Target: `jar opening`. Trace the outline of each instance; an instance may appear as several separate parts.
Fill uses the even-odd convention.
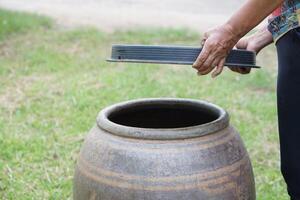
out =
[[[128,106],[126,109],[116,110],[112,112],[107,116],[110,121],[117,124],[130,127],[145,128],[165,129],[176,128],[182,128],[201,125],[209,123],[216,120],[220,117],[220,113],[210,108],[199,105],[191,105],[181,104],[171,105],[160,103],[152,103],[154,104]]]
[[[188,99],[162,98],[144,99],[134,100],[113,105],[106,108],[101,111],[97,118],[97,123],[98,127],[104,130],[108,133],[120,136],[143,139],[157,139],[162,140],[179,139],[183,139],[199,137],[219,131],[225,128],[229,125],[229,118],[225,110],[213,104],[204,101]]]

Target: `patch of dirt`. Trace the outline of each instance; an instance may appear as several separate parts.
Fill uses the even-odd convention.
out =
[[[98,27],[106,31],[112,31],[122,29],[126,29],[134,27],[186,27],[194,30],[203,31],[222,23],[246,0],[233,0],[229,1],[209,0],[160,0],[73,0],[45,0],[41,1],[37,0],[0,0],[0,7],[15,10],[34,12],[52,17],[60,24],[67,26],[73,26],[90,25]]]

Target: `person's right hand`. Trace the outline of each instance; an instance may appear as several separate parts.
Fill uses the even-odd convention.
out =
[[[235,47],[238,49],[244,49],[246,50],[255,52],[257,54],[266,46],[273,42],[273,39],[271,34],[267,29],[265,26],[264,28],[259,31],[256,33],[250,36],[245,37],[240,40],[239,41],[236,45]],[[246,74],[250,73],[251,69],[252,68],[238,67],[230,67],[231,70],[238,73],[242,74]]]

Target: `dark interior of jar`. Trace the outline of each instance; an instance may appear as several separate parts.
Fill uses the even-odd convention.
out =
[[[201,125],[211,122],[219,118],[219,111],[213,108],[200,105],[170,105],[152,104],[150,105],[142,105],[130,106],[117,109],[109,114],[108,119],[114,123],[130,127],[149,128],[161,129],[168,128],[181,128],[194,126]]]

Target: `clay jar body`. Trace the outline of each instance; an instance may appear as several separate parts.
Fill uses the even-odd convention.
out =
[[[202,101],[186,99],[142,99],[122,103],[111,106],[101,111],[97,119],[97,124],[90,132],[86,138],[80,153],[76,167],[74,181],[74,200],[81,200],[163,200],[255,200],[255,190],[254,179],[251,164],[246,150],[237,131],[229,123],[229,116],[221,107]]]

